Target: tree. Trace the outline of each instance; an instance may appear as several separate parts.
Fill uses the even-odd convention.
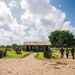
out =
[[[5,46],[3,45],[0,47],[5,48]]]
[[[75,41],[74,37],[73,33],[72,33],[69,31],[61,30],[63,31],[57,30],[55,31],[53,31],[49,37],[49,39],[51,42],[53,46],[66,46],[70,47],[74,45],[75,44],[74,39]]]
[[[18,45],[17,44],[12,44],[11,46],[14,50]]]

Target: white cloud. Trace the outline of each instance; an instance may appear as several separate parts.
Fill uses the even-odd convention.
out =
[[[75,34],[75,27],[72,27],[71,22],[69,21],[65,22],[64,23],[64,24],[62,28],[62,30],[69,30]]]
[[[51,32],[55,30],[63,30],[61,29],[65,30],[65,26],[66,26],[66,30],[71,30],[69,31],[75,32],[75,28],[74,28],[70,25],[72,24],[67,21],[65,23],[66,16],[65,12],[63,12],[52,5],[51,5],[49,0],[40,0],[42,1],[38,0],[22,0],[21,5],[22,9],[25,11],[23,15],[21,15],[21,17],[22,23],[28,25],[28,29],[29,27],[33,28],[32,23],[33,25],[34,23],[35,28],[33,29],[36,29],[36,31],[34,31],[38,36],[37,37],[44,41],[44,40],[48,40],[48,36],[50,33]],[[33,33],[30,33],[30,36],[29,37],[33,38],[32,35],[33,37]],[[28,31],[31,32],[33,31],[31,30]],[[40,29],[41,31],[39,34]],[[59,7],[61,7],[60,5]]]
[[[10,24],[8,23],[12,22],[13,18],[12,14],[10,10],[4,2],[0,2],[0,26],[4,25],[5,24]]]
[[[30,12],[26,10],[26,11],[21,17],[22,23],[28,24],[33,22],[33,16]]]
[[[39,16],[42,16],[42,14],[47,14],[50,11],[50,4],[48,3],[49,2],[49,0],[42,0],[40,1],[40,0],[22,0],[21,5],[22,6],[22,9],[28,9],[33,15],[39,15]],[[41,15],[40,15],[41,14]]]
[[[23,37],[15,34],[15,32],[12,32],[11,30],[11,32],[3,30],[4,29],[0,29],[0,45],[5,45],[15,43],[19,44],[23,44],[23,40],[20,40],[24,38]]]
[[[23,40],[25,33],[24,31],[26,27],[27,26],[20,24],[19,25],[17,21],[14,17],[13,19],[12,13],[10,9],[9,7],[8,9],[8,7],[5,3],[0,1],[0,26],[4,26],[2,25],[6,26],[5,25],[9,27],[9,29],[7,31],[1,28],[0,29],[0,45],[5,44],[3,45],[15,43],[20,44],[24,43],[23,42]]]
[[[10,0],[12,1],[8,4],[10,8],[11,7],[12,8],[17,6],[17,2],[14,0]]]
[[[32,27],[33,23],[35,27],[34,30],[35,28],[37,33],[35,34],[39,35],[37,37],[44,41],[44,40],[48,40],[48,36],[50,33],[51,32],[55,30],[62,29],[63,25],[64,25],[64,21],[66,17],[65,13],[60,10],[55,8],[54,6],[49,3],[49,0],[40,0],[42,1],[38,0],[22,0],[21,5],[22,9],[25,11],[23,15],[21,15],[21,17],[22,23],[28,26],[29,29],[29,27],[33,28],[33,25]],[[30,33],[30,36],[29,37],[33,38],[33,33]],[[31,32],[33,31],[31,30],[28,31]],[[40,29],[41,31],[39,34]]]
[[[25,25],[19,25],[16,20],[15,18],[13,21],[9,26],[11,31],[12,31],[17,35],[22,36],[26,33],[23,31],[27,28],[26,27]]]
[[[7,45],[6,44],[18,43],[16,44],[23,44],[24,41],[48,41],[48,37],[52,31],[57,30],[69,30],[74,33],[75,33],[75,27],[73,28],[70,21],[65,21],[66,17],[66,16],[65,12],[62,11],[53,6],[50,2],[50,0],[20,0],[21,3],[20,4],[23,11],[22,10],[23,14],[18,16],[21,16],[21,19],[22,23],[19,24],[18,17],[16,19],[14,15],[14,18],[12,14],[16,14],[15,15],[18,13],[14,13],[15,6],[16,7],[17,7],[18,1],[16,0],[12,0],[7,4],[3,2],[5,1],[0,1],[0,27],[4,25],[5,26],[6,24],[9,28],[9,30],[5,30],[2,28],[0,28],[0,42],[1,46],[3,44]],[[13,8],[14,6],[14,9],[10,10],[11,8],[9,7],[12,7]],[[16,8],[19,11],[17,12],[21,11]]]

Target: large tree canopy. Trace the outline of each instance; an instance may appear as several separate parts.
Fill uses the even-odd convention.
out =
[[[75,44],[74,39],[75,41],[74,37],[73,33],[72,33],[69,31],[61,30],[63,31],[57,30],[55,31],[54,31],[50,34],[49,39],[51,42],[53,46],[66,46],[70,47],[74,45]]]

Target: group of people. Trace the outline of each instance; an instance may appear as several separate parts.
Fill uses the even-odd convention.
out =
[[[73,60],[74,58],[75,51],[73,47],[69,50],[70,49],[66,48],[66,56],[68,59],[69,53],[70,50]],[[61,57],[62,59],[64,56],[64,49],[62,48],[60,49]]]

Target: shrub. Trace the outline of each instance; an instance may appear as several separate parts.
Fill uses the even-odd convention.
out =
[[[7,51],[1,50],[0,51],[0,58],[2,58],[2,57],[7,55]]]
[[[21,54],[21,49],[17,48],[15,48],[15,52],[18,54]]]
[[[51,58],[52,54],[52,51],[47,50],[49,51],[45,50],[44,53],[44,57],[47,58]]]
[[[3,56],[3,52],[4,51],[0,50],[0,58],[4,57]]]

